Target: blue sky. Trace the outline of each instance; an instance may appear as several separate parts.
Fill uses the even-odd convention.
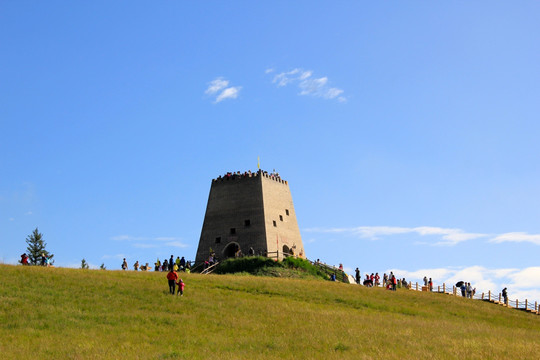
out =
[[[431,275],[437,283],[469,280],[480,290],[508,288],[510,296],[540,300],[540,182],[540,122],[540,5],[536,2],[435,2],[384,3],[303,1],[242,2],[230,1],[96,2],[41,2],[20,1],[0,3],[0,261],[13,264],[26,249],[25,238],[37,226],[59,266],[79,266],[83,257],[95,268],[104,263],[110,269],[118,269],[123,256],[130,262],[149,262],[174,254],[194,259],[212,178],[229,171],[256,170],[259,155],[262,169],[275,169],[289,182],[307,257],[365,272],[394,271],[414,281]]]

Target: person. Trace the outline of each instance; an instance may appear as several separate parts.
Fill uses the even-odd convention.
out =
[[[186,261],[184,257],[182,255],[182,258],[180,260],[180,268],[184,271],[185,271]]]
[[[429,285],[429,290],[430,292],[433,291],[433,283],[432,278],[429,278],[428,287]]]
[[[339,265],[339,270],[342,271],[343,271],[343,265],[341,262]]]
[[[466,283],[464,282],[463,281],[460,287],[461,292],[462,296],[462,297],[466,297]]]
[[[162,266],[162,271],[166,271],[169,270],[168,261],[169,260],[165,259]]]
[[[29,265],[29,261],[28,261],[29,259],[28,255],[25,253],[24,252],[21,256],[21,264],[24,265]]]
[[[191,263],[192,262],[188,261],[186,263],[185,269],[184,271],[188,273],[190,273],[191,269]]]
[[[42,253],[41,256],[41,266],[46,266],[47,257],[46,257],[44,253]]]
[[[248,251],[249,256],[255,256],[255,249],[254,251],[253,247],[250,247]]]
[[[360,284],[361,276],[359,268],[357,267],[355,271],[355,279],[357,284]]]
[[[378,273],[378,271],[375,275],[374,280],[375,280],[375,284],[374,285],[378,287],[379,285],[380,287],[380,277]]]
[[[408,288],[408,284],[405,278],[403,278],[401,282],[402,282],[402,286],[406,288]]]
[[[161,263],[158,257],[157,260],[155,264],[155,271],[160,271]]]
[[[424,282],[424,286],[426,286],[427,288],[428,284],[428,281],[427,276],[424,276],[423,280]]]
[[[392,290],[395,291],[396,291],[397,283],[397,279],[392,273]]]
[[[331,276],[331,281],[336,281],[336,275],[334,272]]]
[[[179,266],[175,263],[173,266],[173,270],[177,272],[179,268]]]
[[[505,287],[502,291],[502,295],[504,299],[504,304],[508,304],[508,299],[507,288]]]
[[[178,282],[177,283],[178,287],[177,291],[177,295],[180,294],[180,296],[183,296],[184,288],[185,288],[185,284],[181,278],[180,278]]]
[[[138,271],[139,267],[139,264],[138,259],[135,264],[133,266],[135,271]]]
[[[127,270],[128,266],[126,259],[124,258],[121,266],[122,270]]]
[[[167,277],[169,286],[169,291],[171,295],[174,295],[175,294],[175,290],[176,280],[178,280],[178,275],[175,271],[171,269],[168,273],[166,277]]]
[[[384,286],[386,286],[388,282],[388,276],[385,272],[384,274],[383,277],[383,282]]]
[[[172,254],[169,260],[168,267],[169,271],[173,270],[174,260],[174,258]]]
[[[176,266],[177,264],[177,269],[180,269],[181,267],[180,261],[180,257],[178,255],[175,261]]]
[[[472,300],[472,287],[470,282],[468,282],[467,285],[466,289],[467,293],[467,298],[471,298]]]

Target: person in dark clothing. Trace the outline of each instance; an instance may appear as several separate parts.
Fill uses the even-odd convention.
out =
[[[174,258],[172,254],[169,260],[168,269],[170,271],[174,270],[173,269],[174,263]]]
[[[180,268],[183,270],[185,270],[186,261],[184,257],[183,256],[180,260]]]
[[[504,304],[508,304],[508,299],[507,288],[505,287],[502,291],[502,295],[504,300]]]
[[[361,278],[361,276],[359,268],[356,268],[355,273],[355,280],[357,284],[360,284]]]

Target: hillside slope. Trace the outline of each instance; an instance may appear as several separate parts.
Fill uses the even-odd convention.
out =
[[[474,301],[446,295],[402,290],[396,292],[317,280],[269,278],[248,276],[181,274],[186,284],[185,297],[169,296],[165,273],[86,270],[0,265],[0,354],[7,359],[23,359],[35,354],[40,358],[55,359],[264,359],[404,359],[487,359],[538,359],[540,352],[540,317],[479,301]]]

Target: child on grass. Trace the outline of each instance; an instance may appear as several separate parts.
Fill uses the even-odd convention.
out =
[[[180,278],[178,282],[176,284],[178,285],[177,294],[177,295],[180,294],[180,296],[183,296],[184,288],[185,288],[185,284],[181,278]]]

